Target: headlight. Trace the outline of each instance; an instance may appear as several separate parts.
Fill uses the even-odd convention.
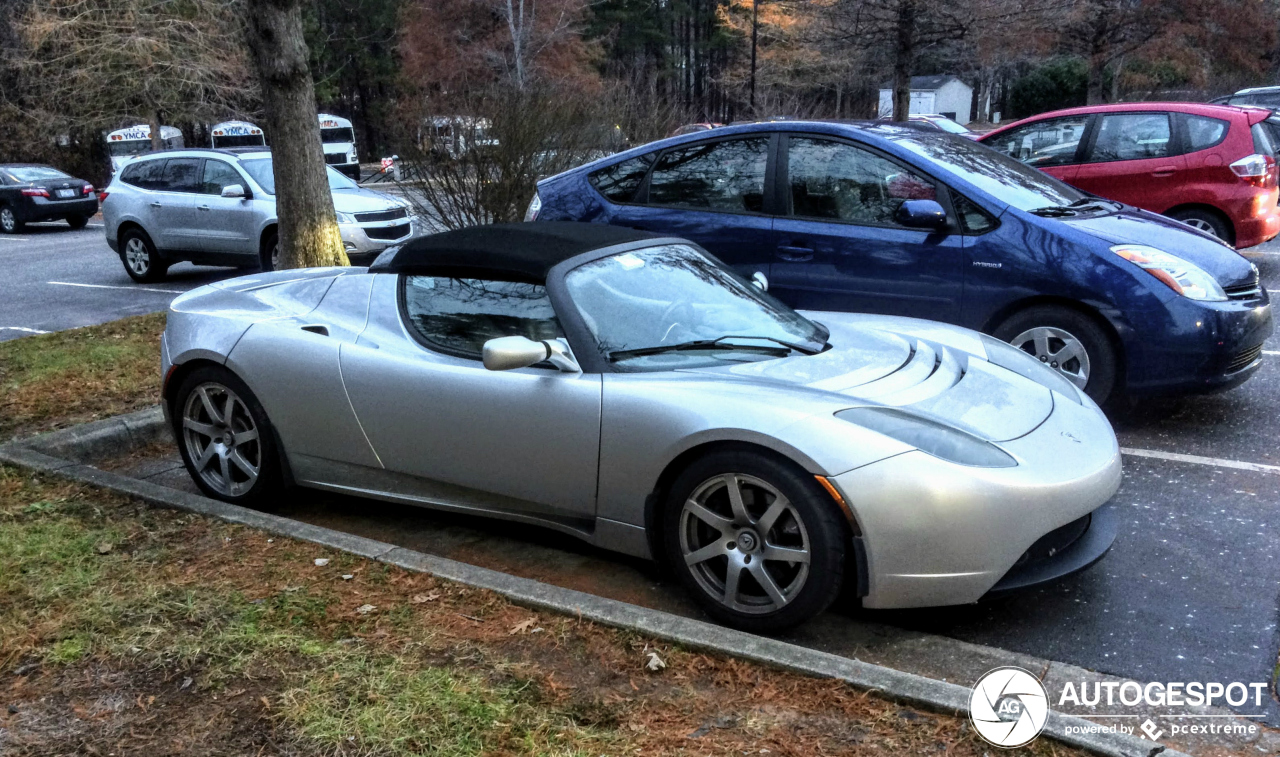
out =
[[[353,215],[336,211],[337,222],[340,224],[352,224],[356,223]]]
[[[1024,351],[993,337],[982,335],[982,341],[986,349],[988,362],[1023,376],[1080,404],[1079,395],[1074,384],[1055,369],[1051,368]]]
[[[921,451],[944,460],[963,465],[979,467],[1012,467],[1018,464],[1013,457],[989,442],[959,429],[896,409],[880,407],[863,407],[838,411],[835,416],[914,447]]]
[[[1228,299],[1222,288],[1212,276],[1197,266],[1176,256],[1150,246],[1126,244],[1110,247],[1111,251],[1142,268],[1179,294],[1194,300],[1207,301],[1224,301]]]

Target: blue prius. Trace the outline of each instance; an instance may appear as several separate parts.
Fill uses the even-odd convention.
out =
[[[1101,403],[1126,396],[1217,391],[1238,386],[1260,368],[1263,342],[1273,330],[1271,307],[1256,266],[1219,240],[1164,217],[1091,195],[968,139],[888,124],[775,122],[734,126],[667,139],[604,158],[540,182],[526,219],[599,222],[671,234],[695,241],[793,307],[818,311],[852,311],[928,318],[966,326],[1002,338],[1058,370]]]

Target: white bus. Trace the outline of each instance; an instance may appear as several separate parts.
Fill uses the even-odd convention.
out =
[[[144,123],[111,132],[104,136],[110,158],[113,175],[127,161],[132,157],[152,150],[150,126]],[[185,147],[181,130],[171,126],[161,126],[162,146],[165,150]]]
[[[210,129],[210,146],[214,148],[249,147],[266,146],[265,134],[262,129],[251,123],[243,121],[228,121],[213,125]]]
[[[318,114],[321,138],[326,163],[357,181],[360,179],[360,167],[352,123],[347,119],[327,114]]]

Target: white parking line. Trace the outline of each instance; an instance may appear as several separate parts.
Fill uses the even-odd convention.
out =
[[[1197,464],[1218,467],[1280,474],[1280,466],[1262,464],[1201,456],[1151,450],[1121,447],[1120,451],[1126,455]]]
[[[8,235],[0,235],[0,241],[27,242],[31,241],[30,238],[24,237],[20,237]]]
[[[1263,349],[1262,354],[1267,355],[1280,355],[1280,351],[1272,351],[1264,350]]]
[[[48,284],[57,285],[89,288],[116,289],[135,291],[143,291],[161,293],[183,294],[186,290],[177,290],[150,288],[141,286],[100,285],[94,284],[56,281],[49,281]]]
[[[12,330],[35,334],[46,334],[51,332],[24,327],[4,326],[0,326],[0,330]]]

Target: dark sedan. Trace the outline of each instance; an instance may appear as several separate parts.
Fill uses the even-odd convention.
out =
[[[0,164],[0,232],[11,234],[21,232],[26,223],[65,219],[73,230],[83,228],[91,217],[98,212],[98,199],[91,184],[52,167],[38,164]]]

